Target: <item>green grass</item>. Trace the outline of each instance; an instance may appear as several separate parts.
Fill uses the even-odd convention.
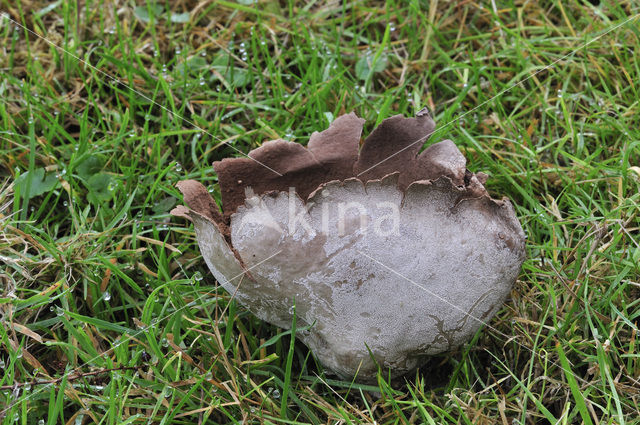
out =
[[[634,1],[502,2],[302,2],[232,1],[147,3],[95,1],[82,2],[0,1],[0,10],[25,28],[3,19],[0,23],[0,423],[279,423],[640,424],[640,355],[638,351],[640,307],[640,95],[640,6]],[[441,128],[430,140],[453,139],[467,156],[470,170],[488,172],[490,193],[511,197],[527,235],[528,258],[509,299],[490,325],[457,351],[435,357],[417,373],[392,384],[381,375],[377,386],[356,385],[325,374],[304,345],[291,342],[291,334],[257,320],[218,286],[201,259],[191,226],[167,214],[181,199],[174,183],[186,178],[198,179],[220,197],[212,162],[254,148],[266,140],[282,137],[305,144],[312,132],[326,128],[331,118],[353,110],[367,120],[365,135],[381,120],[396,113],[412,114],[428,105]]]

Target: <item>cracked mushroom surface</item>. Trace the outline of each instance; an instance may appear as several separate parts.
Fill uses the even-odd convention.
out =
[[[398,115],[384,120],[359,146],[364,121],[353,113],[339,117],[325,131],[312,134],[307,147],[283,140],[269,141],[249,153],[249,158],[230,158],[214,163],[222,196],[222,211],[201,183],[188,179],[177,184],[188,207],[179,206],[171,213],[192,220],[203,259],[222,286],[258,317],[285,329],[291,326],[294,302],[299,327],[310,327],[298,335],[326,368],[344,378],[365,382],[374,381],[379,367],[395,377],[417,368],[428,356],[459,347],[498,311],[516,280],[525,257],[524,234],[509,200],[493,200],[484,189],[486,174],[468,172],[464,156],[450,139],[435,143],[420,151],[436,123],[423,111],[411,119]]]

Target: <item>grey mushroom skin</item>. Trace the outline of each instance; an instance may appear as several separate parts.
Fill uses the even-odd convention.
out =
[[[492,200],[483,188],[484,174],[473,175],[466,170],[466,161],[451,141],[430,146],[432,160],[441,176],[423,180],[419,171],[394,172],[381,177],[370,176],[366,183],[355,177],[323,183],[303,199],[294,190],[256,193],[246,189],[245,201],[223,219],[204,187],[195,181],[180,182],[179,187],[192,209],[178,207],[172,213],[192,220],[202,255],[212,273],[225,289],[259,318],[286,329],[291,327],[294,302],[299,327],[309,327],[297,335],[312,351],[325,368],[343,378],[366,382],[375,381],[379,368],[395,378],[415,369],[429,356],[453,349],[463,344],[500,309],[518,275],[525,257],[524,234],[509,200]]]

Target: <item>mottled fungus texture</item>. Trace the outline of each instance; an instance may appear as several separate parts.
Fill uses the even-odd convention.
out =
[[[417,368],[428,356],[456,348],[469,339],[501,307],[519,273],[525,257],[524,234],[509,200],[493,200],[483,187],[488,175],[467,171],[465,158],[450,139],[435,143],[420,151],[436,125],[427,113],[422,112],[412,119],[397,115],[383,121],[359,146],[364,121],[352,113],[337,118],[326,131],[312,134],[307,147],[282,140],[269,141],[249,153],[249,158],[230,158],[214,163],[222,196],[221,209],[201,184],[190,179],[177,184],[189,208],[180,205],[171,213],[192,220],[203,259],[222,286],[258,317],[285,329],[291,326],[294,302],[299,327],[309,327],[298,335],[327,369],[341,377],[362,382],[374,381],[379,368],[395,377]]]

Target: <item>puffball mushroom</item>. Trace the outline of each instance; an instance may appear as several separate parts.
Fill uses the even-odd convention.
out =
[[[297,335],[312,351],[325,368],[344,378],[365,382],[374,380],[379,368],[395,377],[417,368],[428,356],[459,347],[496,313],[511,290],[525,257],[524,234],[509,200],[493,200],[484,188],[486,174],[467,171],[465,158],[450,139],[433,144],[419,154],[424,140],[435,130],[435,123],[424,110],[412,119],[397,115],[383,121],[358,148],[364,121],[352,113],[337,118],[326,131],[312,134],[307,147],[284,140],[269,141],[249,153],[248,158],[232,158],[213,163],[220,182],[222,212],[203,185],[190,179],[177,184],[189,208],[178,206],[171,213],[192,220],[203,259],[222,286],[259,318],[286,329],[291,326],[295,306],[298,328],[307,328]]]

